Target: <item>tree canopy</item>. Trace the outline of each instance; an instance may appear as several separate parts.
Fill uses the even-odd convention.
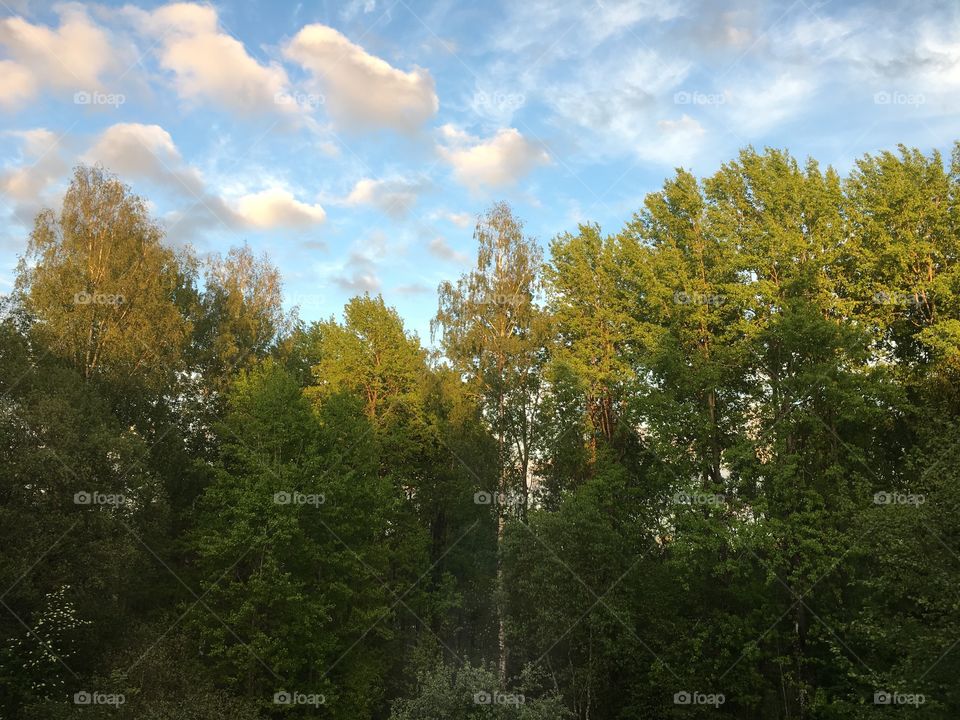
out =
[[[77,167],[60,207],[38,214],[0,322],[0,718],[466,720],[478,718],[657,720],[692,717],[833,720],[910,716],[940,720],[960,710],[960,143],[950,159],[905,147],[860,158],[846,176],[783,150],[747,148],[707,178],[679,169],[617,230],[586,222],[541,243],[505,202],[477,216],[475,265],[439,286],[432,347],[426,347],[381,295],[352,297],[340,316],[306,323],[284,306],[280,271],[245,245],[220,256],[171,246],[145,200],[104,168]]]

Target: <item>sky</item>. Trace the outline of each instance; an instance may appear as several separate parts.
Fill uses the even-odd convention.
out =
[[[143,196],[174,246],[189,244],[201,255],[243,244],[268,255],[284,276],[285,302],[308,321],[337,315],[354,294],[381,293],[427,344],[438,284],[470,270],[476,253],[472,233],[477,216],[498,199],[508,201],[541,244],[588,221],[615,233],[678,166],[709,175],[746,145],[783,148],[848,173],[857,157],[905,144],[948,154],[960,134],[960,2],[652,0],[530,0],[486,1],[348,0],[344,2],[69,3],[0,0],[0,293],[8,292],[37,211],[58,207],[74,165],[100,163]]]

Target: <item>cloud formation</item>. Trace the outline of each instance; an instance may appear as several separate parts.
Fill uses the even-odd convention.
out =
[[[41,88],[93,91],[101,90],[103,86],[101,76],[115,66],[114,47],[108,32],[92,22],[84,9],[75,3],[57,6],[61,24],[55,29],[39,24],[33,24],[21,17],[16,16],[0,19],[0,44],[9,58],[0,61],[0,104],[8,109],[18,107],[28,100],[36,96]]]
[[[458,263],[463,263],[467,261],[467,256],[453,248],[443,236],[436,236],[429,242],[428,247],[429,252],[435,256],[443,260]]]
[[[404,132],[412,132],[429,120],[440,108],[433,78],[427,70],[416,66],[408,72],[397,69],[382,59],[368,53],[336,30],[320,23],[303,27],[284,49],[284,56],[307,69],[321,88],[330,117],[337,126],[344,129],[390,128]]]
[[[100,164],[124,178],[148,180],[168,193],[180,198],[180,208],[170,213],[167,219],[169,225],[190,234],[202,228],[220,225],[228,229],[303,229],[323,223],[327,214],[319,204],[310,204],[297,200],[293,193],[285,188],[273,186],[232,199],[226,198],[209,187],[199,170],[185,162],[169,133],[160,126],[121,122],[106,129],[81,159],[86,162]]]
[[[318,204],[311,205],[297,200],[291,192],[282,188],[270,188],[259,192],[242,196],[237,202],[237,213],[251,226],[264,229],[277,228],[291,228],[304,229],[322,223],[326,217],[324,209]]]
[[[159,59],[162,68],[173,73],[175,89],[182,99],[195,103],[208,103],[246,115],[275,112],[291,112],[297,104],[283,101],[290,96],[288,89],[289,83],[285,70],[277,63],[261,64],[248,53],[243,43],[220,29],[217,13],[212,6],[189,3],[173,3],[149,12],[128,8],[144,33],[154,42],[159,43]]]
[[[13,203],[14,218],[22,225],[29,226],[42,207],[54,204],[53,188],[64,179],[69,170],[69,165],[64,158],[61,145],[63,139],[44,127],[10,133],[21,142],[21,164],[0,171],[0,193]]]
[[[550,155],[541,146],[526,139],[514,128],[501,129],[493,136],[485,140],[471,136],[453,125],[448,124],[441,128],[442,143],[438,148],[442,158],[453,167],[454,175],[459,182],[472,190],[484,188],[500,188],[513,185],[537,167],[551,163]]]
[[[348,195],[342,201],[344,205],[351,206],[369,205],[375,207],[385,214],[396,219],[404,218],[415,204],[420,194],[426,186],[425,182],[416,180],[404,179],[373,179],[365,178],[358,181]]]

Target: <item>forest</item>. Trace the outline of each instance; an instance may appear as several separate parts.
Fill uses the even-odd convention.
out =
[[[533,238],[506,202],[477,210],[470,272],[439,285],[431,339],[417,337],[379,294],[353,297],[339,316],[308,324],[284,306],[282,278],[270,259],[241,244],[222,256],[171,243],[146,200],[104,166],[77,166],[61,204],[38,214],[0,315],[0,711],[1,719],[234,720],[316,718],[343,720],[577,720],[957,718],[960,704],[960,142],[949,158],[904,146],[863,156],[844,174],[779,149],[745,149],[706,178],[679,169],[617,230],[586,223],[552,238]]]

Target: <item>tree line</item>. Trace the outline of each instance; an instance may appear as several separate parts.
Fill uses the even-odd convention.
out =
[[[678,169],[615,234],[585,223],[541,246],[506,203],[477,216],[475,266],[441,286],[428,348],[380,296],[353,297],[340,317],[307,323],[283,308],[280,272],[245,246],[207,256],[169,245],[146,201],[102,167],[77,167],[60,207],[38,214],[0,318],[0,719],[116,718],[203,720],[234,718],[645,720],[721,716],[748,720],[954,717],[960,704],[960,238],[960,143],[949,160],[906,147],[861,157],[846,176],[778,150],[748,148],[707,178]]]

